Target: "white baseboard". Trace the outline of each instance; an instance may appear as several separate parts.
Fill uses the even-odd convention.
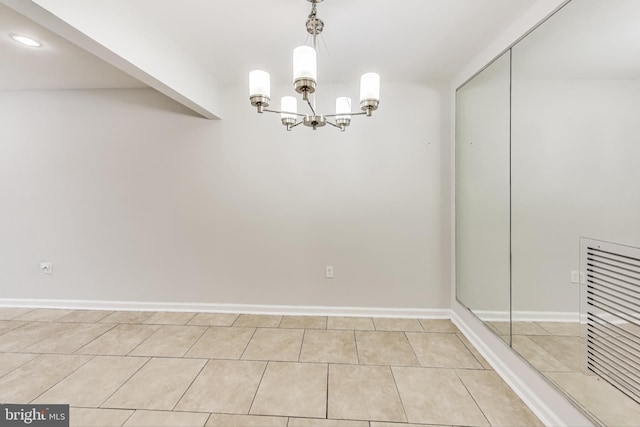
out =
[[[257,314],[287,315],[340,316],[363,317],[406,318],[441,319],[451,319],[451,309],[405,308],[358,307],[321,306],[266,305],[236,304],[188,303],[111,301],[75,300],[23,299],[0,299],[0,307],[18,307],[97,310],[136,311],[198,312]]]
[[[454,323],[487,361],[502,378],[534,413],[545,426],[560,426],[565,424],[549,406],[542,401],[536,393],[532,391],[525,381],[515,372],[495,353],[493,349],[480,338],[458,315],[455,311],[452,311],[452,320]]]
[[[580,314],[577,312],[558,312],[536,311],[513,311],[513,321],[555,322],[576,323],[580,322]],[[509,312],[504,311],[473,310],[472,312],[482,320],[485,321],[490,321],[505,322],[509,321]]]

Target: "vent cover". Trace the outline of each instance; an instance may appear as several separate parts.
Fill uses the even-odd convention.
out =
[[[640,404],[640,249],[632,247],[587,239],[582,240],[582,265],[586,273],[587,361],[587,368],[635,400]]]

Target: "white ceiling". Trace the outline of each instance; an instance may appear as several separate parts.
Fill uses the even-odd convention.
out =
[[[354,82],[365,71],[378,71],[384,80],[419,82],[451,79],[479,49],[491,42],[511,21],[526,11],[537,0],[326,0],[318,6],[318,16],[325,21],[324,38],[331,54],[319,56],[319,80]],[[290,78],[292,48],[304,43],[307,34],[304,26],[311,4],[304,0],[255,0],[233,1],[209,0],[109,0],[109,4],[136,8],[139,15],[172,39],[221,84],[245,84],[249,69],[262,68],[271,72],[273,81],[287,82]],[[136,87],[142,84],[48,30],[0,4],[0,75],[0,89],[42,89]],[[19,32],[33,35],[45,44],[42,49],[30,49],[16,44],[7,37],[9,32]]]
[[[78,47],[61,37],[0,3],[0,90],[59,89],[112,88],[124,88],[141,87],[145,85],[121,71],[99,59],[92,54]],[[40,48],[30,48],[14,42],[9,35],[13,33],[28,35],[38,40],[44,45]]]
[[[353,82],[365,71],[379,71],[383,80],[420,82],[452,79],[477,51],[491,42],[516,18],[533,5],[537,0],[326,0],[318,5],[318,17],[325,21],[324,37],[331,56],[319,56],[319,80],[330,78],[334,82]],[[245,83],[249,70],[257,68],[268,70],[276,81],[290,80],[292,49],[304,43],[307,36],[305,25],[312,4],[304,0],[254,0],[232,1],[180,0],[110,0],[116,2],[131,4],[168,34],[222,83]]]
[[[232,84],[246,85],[250,69],[261,68],[270,71],[274,85],[291,82],[292,50],[307,40],[305,23],[312,4],[304,0],[62,0],[0,0],[0,90],[95,88],[128,88],[149,85],[206,117],[222,117],[224,108],[219,87]],[[383,86],[387,82],[423,83],[436,80],[450,81],[478,51],[489,44],[515,20],[540,0],[326,0],[318,5],[318,17],[324,20],[325,27],[318,60],[318,81],[357,84],[360,74],[370,71],[380,72]],[[43,42],[43,48],[30,49],[16,44],[8,37],[12,31],[34,36]]]

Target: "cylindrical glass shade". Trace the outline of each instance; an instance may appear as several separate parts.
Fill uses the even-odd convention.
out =
[[[337,97],[336,100],[336,119],[351,119],[351,99],[348,97]]]
[[[297,99],[292,96],[285,96],[281,98],[281,106],[280,110],[282,111],[281,115],[281,119],[295,119],[298,117],[294,114],[288,114],[284,112],[297,113]]]
[[[316,51],[312,47],[306,46],[299,46],[293,50],[293,73],[294,81],[300,79],[309,79],[317,82],[317,74]]]
[[[270,77],[268,73],[262,70],[252,70],[249,75],[249,86],[250,96],[262,96],[270,98]]]
[[[367,99],[379,100],[380,96],[380,78],[379,74],[375,73],[366,73],[361,76],[360,99],[361,102]]]

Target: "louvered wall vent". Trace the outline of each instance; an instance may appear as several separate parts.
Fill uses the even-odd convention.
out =
[[[582,265],[586,272],[587,351],[587,368],[635,400],[640,403],[640,248],[632,247],[587,239],[583,239],[582,250]]]

